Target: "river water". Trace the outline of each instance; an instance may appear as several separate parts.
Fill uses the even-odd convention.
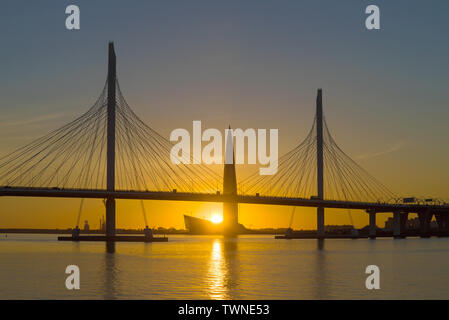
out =
[[[417,238],[365,240],[336,239],[319,242],[315,240],[274,240],[274,236],[241,236],[236,239],[224,239],[218,236],[169,236],[169,243],[115,243],[114,253],[109,253],[104,242],[87,242],[77,243],[56,241],[57,235],[38,235],[0,234],[0,299],[431,299],[449,299],[449,238],[421,239]],[[380,269],[380,290],[368,290],[365,286],[365,268],[369,265],[377,265]],[[66,277],[65,270],[68,265],[77,265],[80,269],[80,290],[67,290],[65,286]]]

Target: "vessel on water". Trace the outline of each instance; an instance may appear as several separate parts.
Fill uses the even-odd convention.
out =
[[[212,221],[191,216],[187,215],[184,215],[184,220],[186,229],[189,234],[196,235],[205,235],[224,234],[224,226],[223,222],[219,223],[213,223]],[[236,234],[242,234],[247,233],[250,231],[245,228],[242,224],[238,223],[234,228]]]

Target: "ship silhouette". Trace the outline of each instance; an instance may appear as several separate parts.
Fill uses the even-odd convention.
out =
[[[196,235],[206,235],[225,234],[227,230],[226,230],[224,222],[218,223],[213,223],[212,221],[188,215],[184,215],[185,227],[189,234]],[[247,233],[250,231],[241,224],[237,223],[238,224],[233,226],[233,234],[242,234]]]

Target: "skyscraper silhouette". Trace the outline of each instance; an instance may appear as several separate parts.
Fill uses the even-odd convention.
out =
[[[226,155],[225,159],[223,181],[223,191],[224,195],[237,195],[237,182],[236,177],[235,162],[233,142],[233,135],[229,130],[226,138],[225,155]],[[238,231],[238,203],[234,202],[223,202],[223,230],[225,234],[230,235],[236,234]]]

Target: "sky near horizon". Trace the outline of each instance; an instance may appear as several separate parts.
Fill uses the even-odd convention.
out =
[[[0,4],[0,33],[2,41],[0,53],[0,154],[4,155],[75,118],[87,110],[98,97],[106,79],[108,41],[114,41],[117,58],[117,70],[121,88],[128,102],[143,121],[167,138],[176,127],[191,130],[193,120],[201,120],[205,128],[279,128],[279,155],[295,147],[307,134],[314,119],[316,88],[323,88],[324,115],[333,137],[343,150],[396,194],[449,198],[448,138],[449,102],[449,27],[447,19],[449,2],[443,0],[425,1],[188,1],[8,1]],[[71,227],[75,223],[79,200],[16,199],[0,198],[0,227]],[[191,204],[148,201],[146,205],[152,226],[183,227],[182,214],[189,213],[206,218],[221,210],[221,204]],[[290,208],[240,205],[240,222],[249,227],[284,227],[288,224]],[[142,227],[143,220],[138,201],[119,201],[118,227]],[[364,25],[366,7],[369,3],[378,5],[381,13],[381,30],[367,31]],[[81,30],[69,31],[65,28],[65,7],[70,4],[78,5],[81,12]],[[89,200],[82,218],[88,219],[95,228],[103,211],[101,201]],[[304,209],[295,217],[294,228],[315,228],[314,210]],[[346,212],[330,212],[326,217],[329,224],[345,224],[349,222]],[[357,213],[355,219],[357,227],[367,224],[367,214]],[[237,168],[238,177],[244,175],[244,169]]]

